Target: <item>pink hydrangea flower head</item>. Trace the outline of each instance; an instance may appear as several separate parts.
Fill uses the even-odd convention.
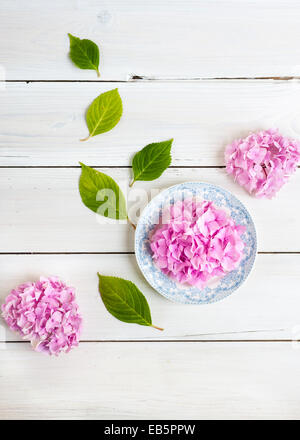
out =
[[[79,341],[82,324],[82,319],[78,311],[78,306],[75,300],[75,289],[67,286],[56,277],[45,278],[41,277],[39,281],[35,282],[28,282],[19,286],[11,291],[1,308],[3,317],[10,329],[16,332],[24,339],[30,340],[33,348],[37,351],[58,355],[61,352],[69,352],[71,348],[78,345]]]
[[[212,202],[189,199],[184,201],[178,201],[162,216],[169,219],[167,223],[158,226],[150,238],[150,244],[154,260],[159,268],[167,275],[179,282],[203,288],[214,278],[219,278],[238,267],[243,255],[244,243],[241,236],[245,231],[245,226],[237,225],[224,209],[217,208]]]
[[[225,157],[226,169],[229,174],[233,175],[234,179],[250,193],[258,197],[272,198],[286,182],[291,174],[295,172],[300,159],[300,142],[283,136],[278,131],[273,129],[249,134],[246,138],[237,140],[225,148]]]

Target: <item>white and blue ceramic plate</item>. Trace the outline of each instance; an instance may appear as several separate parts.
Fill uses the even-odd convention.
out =
[[[234,195],[220,187],[208,183],[198,182],[187,182],[168,188],[153,198],[143,211],[140,218],[136,229],[135,240],[135,251],[137,262],[144,276],[151,286],[158,292],[167,298],[177,302],[189,304],[206,304],[218,301],[228,296],[241,286],[249,274],[253,266],[256,255],[257,245],[256,230],[252,219],[249,213],[245,207]],[[191,198],[196,197],[204,200],[211,201],[217,206],[224,209],[230,214],[237,224],[246,226],[246,230],[242,237],[245,244],[244,255],[238,268],[214,282],[212,286],[207,286],[202,290],[194,286],[184,285],[175,281],[162,272],[156,265],[152,258],[152,253],[150,247],[149,237],[152,231],[156,226],[164,208],[177,201]]]

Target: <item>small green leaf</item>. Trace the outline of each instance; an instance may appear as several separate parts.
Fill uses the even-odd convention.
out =
[[[83,203],[91,210],[103,216],[118,220],[127,219],[127,214],[125,197],[116,182],[109,176],[85,165],[81,162],[82,170],[79,182],[79,190]]]
[[[148,303],[144,296],[134,283],[121,278],[107,276],[103,276],[98,273],[99,281],[99,291],[104,304],[109,313],[121,321],[129,323],[135,323],[141,325],[154,327],[159,330],[164,330],[153,325],[150,311]]]
[[[162,173],[168,168],[171,163],[171,155],[170,153],[173,139],[157,143],[153,143],[146,146],[134,156],[132,164],[133,172],[134,176],[133,180],[130,185],[131,187],[135,181],[151,181],[161,176]]]
[[[93,41],[86,39],[81,39],[74,36],[69,33],[68,35],[70,40],[70,51],[69,55],[74,64],[79,68],[83,69],[96,70],[98,77],[100,76],[99,69],[99,49],[97,45]]]
[[[94,136],[111,130],[119,121],[122,115],[122,101],[118,91],[118,89],[113,89],[100,95],[95,99],[87,110],[86,119],[89,131],[89,136],[80,140],[84,141]]]

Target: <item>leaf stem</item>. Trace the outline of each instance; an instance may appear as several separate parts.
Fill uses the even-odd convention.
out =
[[[80,141],[86,141],[92,137],[92,136],[90,133],[89,136],[85,137],[87,138],[80,139]]]
[[[154,325],[152,325],[150,326],[158,330],[163,331],[164,329]]]
[[[129,218],[128,216],[127,219],[130,224],[134,229],[135,231],[136,229],[136,225],[132,223],[130,219]]]
[[[135,182],[135,179],[132,179],[131,184],[130,182],[129,187],[132,187]]]
[[[97,77],[100,77],[100,73],[98,69],[96,69],[97,75]]]

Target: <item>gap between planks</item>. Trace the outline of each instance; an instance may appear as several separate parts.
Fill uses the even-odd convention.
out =
[[[109,252],[109,251],[104,252],[90,251],[92,252],[86,251],[60,252],[52,251],[50,252],[45,251],[43,252],[0,252],[0,255],[135,255],[135,252],[131,251],[113,251]],[[300,254],[300,251],[258,251],[257,254],[260,255],[296,255]]]
[[[73,165],[67,166],[61,165],[57,166],[53,165],[52,166],[38,165],[29,166],[31,165],[20,166],[13,165],[11,166],[7,165],[5,166],[0,166],[0,169],[8,169],[12,168],[19,169],[79,169],[82,167],[79,165]],[[204,166],[206,165],[199,166],[187,165],[183,166],[177,165],[179,166],[170,166],[167,168],[174,169],[225,169],[226,167],[225,165],[221,166]],[[119,169],[132,169],[132,166],[122,165],[124,166],[112,165],[88,165],[92,168],[96,168]],[[300,165],[296,167],[300,169]],[[3,157],[5,156],[0,156],[0,158]]]
[[[213,343],[256,343],[289,343],[300,342],[300,340],[296,339],[248,339],[230,339],[226,340],[222,339],[217,340],[217,339],[212,340],[190,339],[150,339],[144,340],[138,339],[140,340],[84,340],[80,341],[80,344],[91,343]],[[0,341],[0,344],[30,344],[30,341],[20,340],[22,341]]]
[[[7,169],[11,168],[20,169],[81,169],[81,165],[22,165],[0,165],[0,169]],[[227,167],[224,165],[181,165],[170,165],[167,169],[224,169]],[[94,168],[120,169],[132,169],[132,165],[101,165],[89,165],[89,167]],[[21,156],[12,156],[15,157],[23,157]],[[0,156],[0,157],[9,157],[7,156]],[[300,168],[299,164],[296,168]]]
[[[144,82],[165,82],[188,81],[228,81],[238,81],[261,80],[284,81],[300,80],[300,76],[263,76],[241,77],[173,77],[167,78],[161,77],[152,77],[144,75],[138,75],[132,74],[128,75],[128,79],[124,80],[120,79],[104,80],[100,79],[88,80],[78,80],[58,79],[54,80],[48,79],[34,79],[30,80],[16,79],[6,79],[0,80],[0,83],[4,82],[15,83],[27,83],[25,84],[34,83],[121,83]]]

